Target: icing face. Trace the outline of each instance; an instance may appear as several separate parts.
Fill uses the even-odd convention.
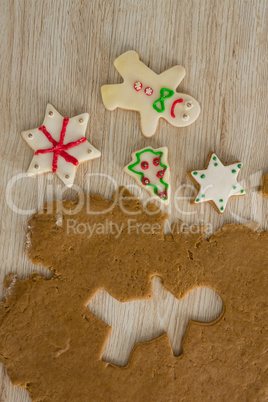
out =
[[[216,207],[219,213],[223,213],[226,207],[229,197],[245,195],[245,191],[237,181],[237,177],[242,165],[240,162],[229,165],[223,165],[222,163],[215,153],[212,153],[207,168],[202,170],[194,170],[190,172],[191,176],[199,185],[200,189],[194,201],[195,204],[208,201],[212,201]]]
[[[71,187],[74,181],[77,167],[80,163],[100,157],[101,153],[88,142],[84,136],[88,121],[89,115],[85,113],[72,118],[63,118],[51,104],[47,104],[45,118],[42,126],[34,129],[25,131],[21,133],[22,137],[35,152],[34,156],[27,172],[29,176],[48,172],[52,172],[57,174],[67,187]]]
[[[155,150],[149,146],[145,148],[132,153],[132,159],[131,163],[124,167],[124,171],[135,179],[140,186],[148,191],[153,198],[157,199],[168,206],[170,189],[169,180],[170,169],[167,161],[168,147],[163,147]]]
[[[136,111],[140,112],[142,134],[147,137],[153,136],[156,130],[159,118],[162,118],[172,125],[178,127],[184,127],[190,125],[198,118],[200,111],[200,107],[197,101],[189,95],[176,92],[176,88],[185,76],[185,69],[181,66],[175,66],[158,75],[151,70],[139,60],[139,55],[134,51],[128,51],[116,59],[114,63],[115,67],[125,80],[122,84],[106,85],[101,88],[104,106],[109,110],[113,110],[119,108]]]

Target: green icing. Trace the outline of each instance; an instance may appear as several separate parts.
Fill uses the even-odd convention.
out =
[[[232,171],[233,174],[237,172],[236,171],[234,168]]]
[[[203,179],[204,177],[205,179],[205,174],[202,174],[200,177]]]
[[[165,111],[165,101],[166,99],[171,97],[174,95],[174,91],[166,88],[161,88],[160,93],[160,98],[156,100],[153,104],[153,108],[159,113],[161,113]],[[160,109],[157,105],[159,102],[161,106],[161,108]],[[167,93],[167,95],[164,94]]]

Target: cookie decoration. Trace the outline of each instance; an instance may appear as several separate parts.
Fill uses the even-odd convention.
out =
[[[41,127],[21,132],[21,136],[35,152],[27,173],[30,176],[43,173],[50,172],[56,173],[57,175],[64,183],[68,187],[72,187],[76,174],[77,166],[81,163],[100,157],[101,153],[86,140],[85,133],[89,117],[87,112],[71,118],[62,117],[52,104],[48,104],[46,110],[44,121]]]
[[[132,154],[132,161],[128,165],[124,167],[124,171],[136,180],[136,181],[141,187],[146,189],[151,195],[155,199],[160,201],[167,205],[169,204],[169,196],[170,190],[169,179],[170,169],[167,160],[168,152],[168,148],[164,147],[156,149],[149,147],[147,147],[133,153]]]
[[[204,322],[204,317],[206,314],[206,323],[213,321],[218,318],[222,311],[223,304],[220,296],[213,289],[202,287],[197,287],[189,291],[186,296],[181,299],[176,298],[172,293],[167,291],[163,285],[160,277],[154,276],[152,282],[153,298],[145,300],[139,300],[139,304],[135,301],[125,303],[121,303],[104,290],[100,290],[89,303],[88,307],[93,314],[113,328],[108,339],[102,356],[102,360],[121,366],[126,366],[130,358],[130,354],[137,343],[153,340],[163,333],[167,333],[170,339],[171,347],[174,355],[177,356],[182,353],[182,348],[181,344],[190,320]],[[200,309],[196,309],[196,305],[195,300],[200,300],[205,289],[208,297]],[[156,317],[154,324],[150,328],[150,332],[143,322],[149,322],[151,316]],[[120,350],[120,359],[118,359],[118,351],[110,346],[117,344]],[[129,331],[130,327],[139,329],[139,337],[138,340],[136,331]],[[171,324],[177,320],[177,324],[175,327]],[[191,306],[191,309],[186,310],[187,305]],[[181,311],[188,312],[182,315]],[[141,305],[143,305],[143,309],[139,310]],[[133,326],[133,320],[135,320],[135,324]]]
[[[114,65],[117,70],[123,78],[124,82],[120,84],[106,85],[102,86],[101,90],[104,106],[111,111],[117,108],[136,111],[140,112],[140,117],[141,131],[145,137],[152,137],[155,133],[160,118],[162,118],[175,127],[184,127],[190,125],[198,118],[200,111],[200,105],[194,98],[187,94],[176,92],[176,89],[185,76],[185,70],[183,66],[178,65],[171,68],[158,75],[140,61],[138,53],[134,51],[127,51],[115,60]]]
[[[242,167],[242,163],[238,162],[228,165],[224,165],[215,153],[211,152],[208,157],[207,167],[201,170],[194,170],[187,172],[190,177],[195,183],[199,187],[199,191],[192,203],[197,204],[204,202],[211,202],[215,206],[217,211],[221,214],[224,212],[228,199],[233,196],[241,196],[245,195],[245,191],[237,181],[237,177],[239,172]]]

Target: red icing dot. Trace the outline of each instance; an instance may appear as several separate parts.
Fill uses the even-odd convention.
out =
[[[141,90],[142,88],[142,83],[139,81],[138,81],[134,83],[134,88],[137,92]]]
[[[160,163],[160,159],[158,158],[154,158],[153,160],[153,164],[156,166],[158,166]]]
[[[150,182],[151,181],[147,178],[145,176],[142,180],[142,184],[144,185],[148,185]]]
[[[147,89],[146,87],[144,91],[147,96],[151,96],[153,93],[153,89],[151,87],[147,87]]]
[[[144,171],[145,170],[149,168],[149,163],[145,161],[141,163],[141,167]]]
[[[166,191],[162,191],[164,192],[159,193],[159,197],[162,199],[167,199],[168,196]]]
[[[160,170],[162,171],[158,171],[156,175],[158,178],[162,178],[164,176],[165,172],[165,170]]]

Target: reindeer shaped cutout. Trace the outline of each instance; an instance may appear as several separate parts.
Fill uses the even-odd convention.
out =
[[[107,342],[102,356],[102,360],[121,366],[127,365],[132,350],[136,343],[145,342],[156,338],[165,333],[169,336],[173,352],[176,356],[182,353],[181,343],[190,320],[205,322],[210,322],[218,318],[222,311],[223,305],[221,298],[216,292],[209,288],[205,287],[198,287],[187,293],[183,299],[179,300],[162,285],[162,281],[160,277],[154,277],[152,281],[153,299],[139,300],[121,303],[111,296],[104,290],[99,291],[93,299],[89,302],[88,307],[93,314],[113,328]]]

